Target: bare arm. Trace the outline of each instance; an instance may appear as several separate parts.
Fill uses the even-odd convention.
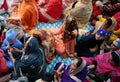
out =
[[[8,53],[13,63],[15,62],[15,60],[11,51],[9,50],[8,49]]]
[[[17,48],[13,47],[14,51],[21,53],[25,50],[21,50]]]

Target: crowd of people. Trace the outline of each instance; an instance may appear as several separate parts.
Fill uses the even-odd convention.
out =
[[[120,23],[120,0],[11,0],[1,0],[0,3],[0,82],[94,82],[92,81],[99,82],[120,82]],[[58,28],[52,27],[54,28],[49,28],[43,27],[37,30],[36,27],[39,23],[43,22],[47,24],[53,24],[62,19],[62,25]],[[7,18],[3,16],[7,14]]]

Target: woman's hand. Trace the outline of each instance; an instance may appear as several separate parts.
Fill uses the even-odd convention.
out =
[[[22,53],[24,51],[22,50],[21,50],[15,47],[13,47],[13,49],[14,51]]]
[[[57,76],[57,77],[61,77],[64,72],[63,71],[59,72],[55,70],[53,70],[53,74]]]
[[[9,50],[7,50],[10,57],[13,63],[15,62],[15,60],[11,51]]]
[[[65,73],[62,71],[61,72],[58,72],[59,71],[53,70],[53,73],[55,76],[54,76],[54,80],[59,80],[57,82],[61,82],[61,79],[62,79],[62,74]],[[56,82],[56,81],[55,81]]]

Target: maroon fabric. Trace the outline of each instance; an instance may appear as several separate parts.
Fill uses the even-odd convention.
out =
[[[0,48],[5,38],[5,32],[2,32],[2,35],[0,37]]]
[[[6,0],[4,0],[4,2],[0,9],[4,8],[6,11],[8,9],[8,5]]]
[[[9,72],[9,69],[7,65],[6,60],[4,57],[4,51],[0,49],[0,75],[2,75]],[[1,82],[1,81],[0,80],[0,82]]]

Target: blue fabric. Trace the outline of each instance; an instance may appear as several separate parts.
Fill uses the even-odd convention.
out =
[[[68,58],[65,59],[63,58],[59,55],[57,55],[53,60],[51,63],[51,64],[48,65],[46,69],[47,74],[48,73],[51,73],[52,75],[52,72],[56,64],[56,63],[61,62],[62,62],[67,66],[68,66],[74,61],[72,59]]]
[[[97,34],[105,37],[107,34],[105,29],[99,29],[97,32]]]
[[[16,38],[16,32],[12,29],[11,29],[7,31],[6,34],[6,39],[9,41],[14,41]]]
[[[95,47],[96,45],[98,45],[98,48],[100,48],[100,45],[102,44],[103,40],[97,40],[95,39],[95,34],[91,34],[87,36],[82,36],[81,39],[79,41],[78,40],[76,46],[75,46],[75,52],[77,52],[77,56],[81,57],[81,56],[85,56],[85,57],[93,57],[94,55],[92,55],[98,52],[95,52],[95,53],[92,52],[90,52],[90,48],[92,48]],[[99,49],[98,49],[99,50]],[[99,51],[98,51],[99,52]]]
[[[12,60],[7,60],[7,66],[11,69],[13,69],[13,65]]]
[[[63,21],[61,20],[58,21],[54,23],[53,24],[49,23],[40,22],[36,27],[37,31],[38,30],[43,27],[46,28],[58,28],[62,25]]]
[[[24,55],[21,60],[20,63],[20,67],[23,73],[27,73],[32,77],[34,77],[34,79],[38,79],[38,76],[40,78],[39,74],[42,76],[41,74],[44,72],[45,72],[46,68],[45,69],[46,65],[45,61],[46,62],[44,55],[45,55],[44,52],[43,48],[39,46],[39,44],[37,38],[33,37],[30,37],[27,42],[27,44],[25,44],[26,46]],[[41,67],[41,66],[43,66],[42,70]],[[41,69],[41,71],[39,70]],[[40,74],[39,72],[40,71]]]
[[[7,46],[11,46],[9,47],[11,48],[15,47],[22,50],[23,47],[21,42],[17,39],[16,39],[15,43],[11,45],[10,43],[9,45],[9,43],[6,38],[3,42],[1,49],[4,50],[4,56],[8,62],[11,61],[12,62],[6,49]],[[20,54],[21,56],[21,54],[15,51],[13,51],[13,57],[15,58],[19,56]],[[11,67],[11,63],[7,63],[8,67],[12,68],[13,64]],[[10,65],[9,66],[9,64],[10,64]]]
[[[86,30],[91,31],[93,31],[94,28],[89,22],[87,26],[86,25]]]
[[[45,28],[58,28],[62,25],[63,21],[61,20],[58,21],[52,24],[50,23],[39,22],[37,26],[34,28],[37,30],[39,30],[44,27]],[[25,36],[27,37],[31,36],[27,33],[25,33]]]

